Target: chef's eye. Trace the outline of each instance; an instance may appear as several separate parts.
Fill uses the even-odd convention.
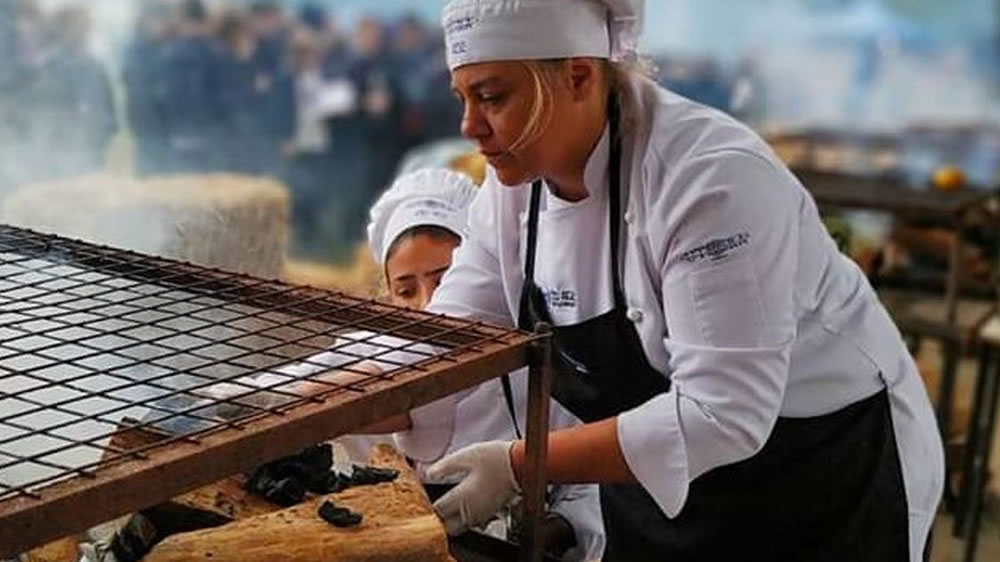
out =
[[[506,98],[505,94],[485,92],[481,92],[478,96],[479,101],[482,103],[492,105],[497,105],[503,102]]]

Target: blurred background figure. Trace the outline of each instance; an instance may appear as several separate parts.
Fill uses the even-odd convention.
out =
[[[53,54],[49,43],[48,22],[40,8],[30,0],[15,0],[6,3],[6,15],[11,17],[6,25],[9,35],[5,42],[11,51],[9,59],[5,59],[0,75],[3,98],[0,102],[0,130],[4,149],[0,154],[0,176],[7,192],[20,184],[48,176],[48,170],[35,165],[39,149],[50,130],[57,125],[52,123],[53,109],[46,101],[46,93],[51,91],[47,84],[56,79],[47,72]]]
[[[139,176],[157,175],[167,171],[165,160],[168,155],[168,135],[165,111],[166,95],[165,72],[165,54],[172,37],[173,30],[171,9],[167,3],[160,0],[153,0],[143,4],[138,15],[133,35],[124,55],[122,78],[127,93],[125,110],[127,122],[132,134],[134,149],[134,169]]]
[[[87,7],[72,4],[60,9],[53,15],[50,30],[52,40],[49,66],[44,73],[46,80],[40,101],[49,107],[52,124],[58,124],[38,139],[54,159],[53,172],[61,177],[83,175],[103,168],[110,142],[118,127],[111,85],[104,67],[89,51],[89,41],[93,23]]]
[[[376,195],[392,176],[394,163],[399,159],[403,147],[399,132],[401,100],[401,90],[395,81],[382,25],[373,18],[366,17],[360,20],[355,29],[352,48],[345,64],[327,64],[327,80],[346,80],[353,93],[354,103],[352,108],[331,118],[327,123],[331,156],[330,164],[337,173],[331,177],[330,198],[338,203],[328,218],[331,238],[335,242],[329,249],[336,257],[348,256],[361,240],[366,211]]]
[[[391,48],[391,62],[393,81],[399,86],[401,95],[400,122],[401,148],[404,152],[417,146],[426,140],[425,129],[427,124],[424,107],[427,101],[433,72],[431,56],[434,48],[431,38],[421,20],[413,14],[405,14],[395,25],[392,31]]]
[[[222,116],[221,141],[225,170],[244,174],[278,176],[281,163],[281,147],[293,136],[295,123],[295,95],[293,78],[282,63],[273,67],[266,65],[256,56],[262,46],[249,21],[238,12],[225,16],[220,26],[219,36],[224,48],[217,76],[220,108]]]
[[[87,7],[70,4],[47,14],[29,0],[5,3],[4,23],[0,25],[0,49],[5,51],[3,68],[0,72],[0,144],[3,154],[0,158],[0,183],[9,188],[25,182],[84,174],[103,167],[109,143],[118,128],[109,78],[104,66],[90,53],[91,18]]]
[[[348,111],[353,105],[353,91],[345,80],[331,84],[327,82],[323,69],[323,41],[315,26],[307,26],[296,31],[292,37],[290,49],[296,112],[294,135],[282,148],[286,163],[285,180],[292,194],[293,250],[299,255],[322,260],[324,250],[322,220],[326,209],[335,205],[330,196],[334,183],[327,119],[333,114]],[[332,98],[340,94],[340,99],[330,100],[332,88]]]
[[[166,48],[163,65],[164,101],[163,107],[168,143],[166,162],[167,171],[173,173],[192,173],[218,171],[225,159],[221,141],[223,126],[223,113],[219,75],[223,59],[223,50],[213,35],[213,26],[207,10],[201,0],[184,0],[179,6],[175,36]]]
[[[269,73],[277,72],[282,66],[285,58],[288,35],[284,19],[284,9],[280,3],[273,1],[256,1],[251,4],[251,32],[256,36],[258,44],[253,57],[259,68],[262,72]]]
[[[14,151],[18,143],[16,125],[16,115],[13,101],[17,86],[17,58],[19,53],[17,27],[18,16],[16,3],[4,2],[0,4],[0,60],[8,61],[0,67],[0,197],[15,183],[9,154]]]
[[[656,61],[659,68],[659,82],[665,87],[676,93],[722,111],[731,111],[732,91],[732,84],[717,60],[707,57],[666,57]]]

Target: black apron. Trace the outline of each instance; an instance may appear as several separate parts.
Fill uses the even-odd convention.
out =
[[[780,418],[764,448],[750,459],[710,471],[691,482],[685,507],[676,518],[668,519],[641,485],[601,485],[600,494],[607,541],[604,561],[728,561],[736,560],[834,562],[862,561],[909,562],[908,515],[901,470],[893,430],[886,390],[831,414],[804,419]],[[556,400],[584,422],[600,421],[633,408],[670,389],[669,377],[650,366],[636,329],[626,316],[627,306],[619,270],[621,204],[621,150],[617,132],[617,111],[612,107],[610,114],[611,131],[609,209],[614,306],[610,312],[575,325],[553,326],[556,375],[552,392]],[[534,278],[541,181],[533,183],[531,192],[524,283],[520,303],[519,328],[531,331],[538,321],[552,324],[545,299]]]

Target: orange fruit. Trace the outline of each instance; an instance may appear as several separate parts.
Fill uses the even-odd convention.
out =
[[[951,165],[947,165],[938,168],[933,175],[932,183],[935,189],[948,192],[958,191],[964,187],[966,183],[966,178],[964,172],[956,166]]]

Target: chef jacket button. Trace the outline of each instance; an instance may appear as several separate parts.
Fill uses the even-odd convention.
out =
[[[635,219],[635,214],[634,212],[630,210],[625,213],[624,218],[625,222],[629,224],[633,223]]]
[[[628,320],[634,323],[640,323],[643,319],[643,313],[641,309],[635,308],[629,308],[626,313],[626,316]]]

